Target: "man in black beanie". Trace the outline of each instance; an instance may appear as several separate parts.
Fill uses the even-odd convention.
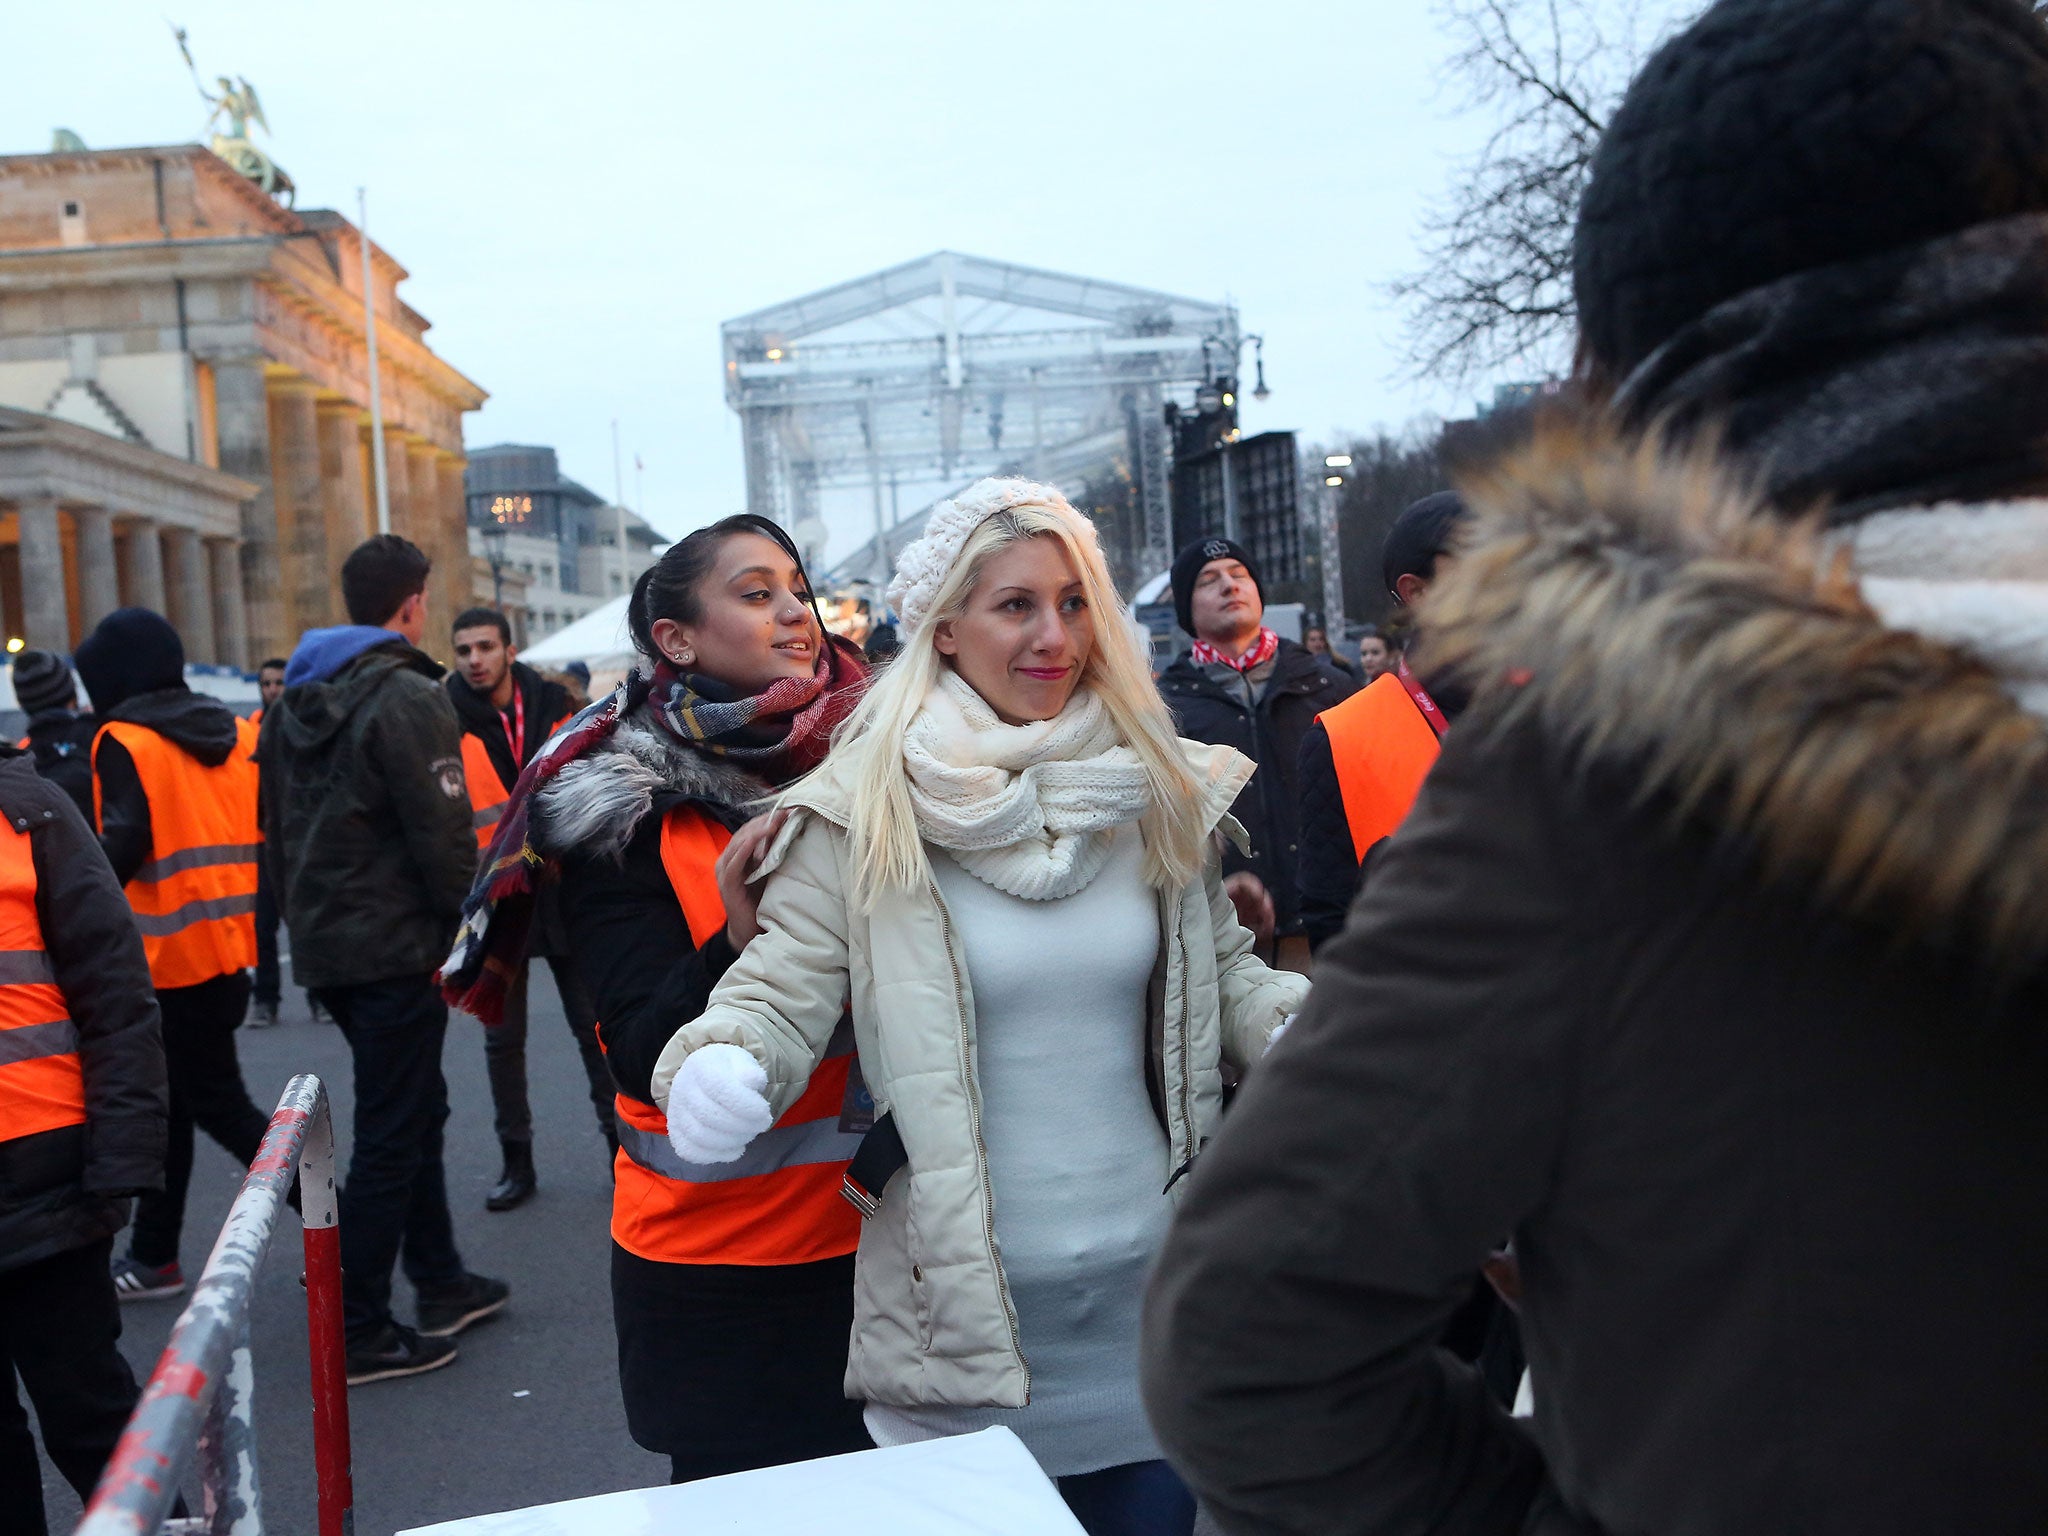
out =
[[[1183,737],[1237,748],[1259,767],[1232,810],[1249,835],[1249,856],[1232,847],[1225,853],[1226,884],[1246,924],[1265,942],[1269,928],[1277,957],[1295,968],[1306,969],[1307,951],[1298,913],[1295,769],[1304,736],[1318,712],[1355,692],[1358,683],[1322,659],[1265,626],[1262,588],[1251,553],[1235,541],[1219,537],[1193,541],[1179,552],[1169,572],[1177,618],[1195,645],[1161,672],[1157,682]]]
[[[108,615],[80,645],[75,660],[100,722],[93,752],[101,843],[137,917],[159,1003],[170,1088],[170,1131],[164,1190],[140,1196],[127,1254],[114,1264],[115,1288],[124,1302],[176,1296],[185,1288],[179,1252],[196,1127],[245,1165],[255,1157],[269,1120],[246,1090],[233,1037],[247,1010],[253,962],[257,846],[255,732],[219,701],[191,690],[185,682],[183,645],[169,622],[151,610],[129,607]]]
[[[1542,424],[1528,450],[1470,477],[1457,565],[1432,584],[1417,665],[1470,692],[1418,797],[1317,966],[1315,992],[1197,1165],[1151,1274],[1144,1389],[1161,1445],[1226,1530],[1642,1536],[1663,1532],[2033,1536],[2048,1513],[2048,1116],[2048,207],[2048,31],[2021,0],[1722,0],[1645,65],[1594,155],[1576,239],[1581,359],[1603,416]],[[1535,1414],[1514,1421],[1436,1344],[1472,1273],[1510,1233]]]
[[[91,744],[97,721],[78,709],[77,680],[68,660],[56,653],[30,648],[19,653],[12,663],[12,678],[17,704],[28,717],[23,747],[32,754],[37,771],[72,799],[90,825],[93,819]]]

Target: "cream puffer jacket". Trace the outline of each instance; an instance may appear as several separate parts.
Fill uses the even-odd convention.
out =
[[[674,1035],[653,1073],[654,1096],[664,1109],[676,1071],[690,1052],[715,1042],[742,1046],[764,1066],[775,1116],[790,1108],[824,1053],[849,996],[862,1069],[880,1112],[892,1112],[909,1158],[863,1227],[857,1258],[855,1317],[846,1381],[848,1397],[899,1406],[1022,1407],[1029,1402],[1030,1377],[995,1235],[993,1190],[981,1133],[973,988],[937,883],[884,901],[872,915],[850,911],[846,789],[828,765],[789,797],[798,810],[770,849],[759,917],[763,928],[715,988],[705,1012]],[[1160,897],[1161,953],[1149,988],[1148,1085],[1170,1145],[1159,1179],[1177,1201],[1184,1173],[1219,1125],[1223,1063],[1243,1072],[1262,1055],[1272,1033],[1307,996],[1307,978],[1270,969],[1257,959],[1211,858],[1200,881]],[[1185,750],[1207,775],[1220,748],[1188,743]],[[1210,826],[1228,821],[1219,807]]]

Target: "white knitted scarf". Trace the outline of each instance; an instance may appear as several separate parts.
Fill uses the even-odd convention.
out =
[[[1149,805],[1149,786],[1142,762],[1121,740],[1098,696],[1078,688],[1058,717],[1020,727],[1005,724],[976,692],[950,668],[945,670],[905,735],[904,758],[917,824],[923,839],[948,851],[962,867],[997,890],[1029,900],[1056,900],[1085,888],[1107,861],[1115,828],[1139,819]]]

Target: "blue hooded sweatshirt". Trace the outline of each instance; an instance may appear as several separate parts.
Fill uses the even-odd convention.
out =
[[[304,633],[288,661],[285,682],[287,689],[303,683],[324,681],[332,677],[367,650],[386,643],[407,643],[404,637],[391,629],[361,625],[345,625],[308,630]]]

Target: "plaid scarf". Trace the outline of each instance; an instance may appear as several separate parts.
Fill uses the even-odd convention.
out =
[[[635,670],[610,696],[583,709],[551,737],[522,772],[506,803],[465,905],[457,937],[438,977],[446,1001],[488,1024],[501,1023],[507,990],[527,959],[537,891],[560,874],[558,862],[535,851],[528,836],[532,797],[561,770],[601,746],[635,712],[688,747],[740,762],[774,783],[788,782],[815,767],[829,751],[832,733],[857,704],[868,673],[858,649],[842,637],[829,635],[819,669],[810,677],[781,679],[755,695],[743,695],[711,678],[679,672],[664,660],[648,675]]]
[[[1280,637],[1272,629],[1261,626],[1254,642],[1242,656],[1234,658],[1227,656],[1204,640],[1196,639],[1191,648],[1191,660],[1198,665],[1217,663],[1230,667],[1242,673],[1250,671],[1272,659],[1277,651]]]

